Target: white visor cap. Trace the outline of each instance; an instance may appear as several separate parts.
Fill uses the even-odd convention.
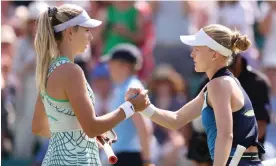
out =
[[[90,17],[84,9],[80,14],[72,19],[69,20],[63,23],[59,24],[53,27],[55,32],[60,32],[70,27],[77,26],[79,26],[89,28],[94,28],[99,26],[103,22],[98,20],[92,19]]]
[[[199,31],[194,35],[180,36],[180,40],[185,44],[191,46],[206,46],[210,48],[215,51],[216,51],[222,55],[228,57],[232,55],[232,51],[229,49],[223,46],[218,43],[208,35],[205,33],[203,29],[199,29],[201,30]]]

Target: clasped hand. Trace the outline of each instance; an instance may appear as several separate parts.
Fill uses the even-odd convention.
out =
[[[144,90],[139,88],[131,88],[126,92],[125,96],[125,100],[131,102],[134,107],[135,111],[135,112],[139,112],[144,110],[145,109],[151,104],[150,101],[150,100],[147,94],[148,92],[148,90]]]

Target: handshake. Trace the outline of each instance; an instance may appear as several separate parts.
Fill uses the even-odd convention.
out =
[[[123,103],[120,107],[124,112],[126,117],[124,118],[127,119],[132,116],[135,112],[139,112],[143,115],[149,118],[154,114],[156,108],[152,105],[149,98],[147,94],[149,92],[146,90],[144,90],[140,88],[131,88],[126,92],[125,97],[125,103]]]
[[[131,88],[126,92],[125,97],[125,101],[128,101],[133,105],[135,113],[136,112],[140,112],[145,110],[151,103],[147,93],[148,93],[148,90],[146,90],[139,88]]]

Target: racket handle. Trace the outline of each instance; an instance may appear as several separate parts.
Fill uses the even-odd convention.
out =
[[[110,164],[115,164],[118,160],[118,159],[115,155],[111,147],[108,143],[104,143],[103,148],[105,152],[107,157]]]
[[[132,99],[136,98],[139,94],[140,93],[138,93],[134,95],[130,98]],[[144,90],[141,92],[146,93],[147,93],[148,90]]]
[[[244,146],[238,145],[237,146],[237,147],[233,157],[232,158],[231,162],[230,162],[229,166],[238,166],[238,164],[242,156],[246,149]]]

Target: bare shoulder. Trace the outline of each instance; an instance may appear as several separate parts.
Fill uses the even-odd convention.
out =
[[[58,71],[57,71],[59,75],[60,75],[63,80],[65,80],[76,81],[76,80],[81,78],[84,77],[84,74],[82,69],[76,64],[71,63],[67,63],[61,66],[60,67]]]
[[[208,92],[214,92],[219,93],[230,92],[232,89],[233,83],[234,79],[228,76],[224,76],[222,77],[216,78],[210,81],[207,85]]]

